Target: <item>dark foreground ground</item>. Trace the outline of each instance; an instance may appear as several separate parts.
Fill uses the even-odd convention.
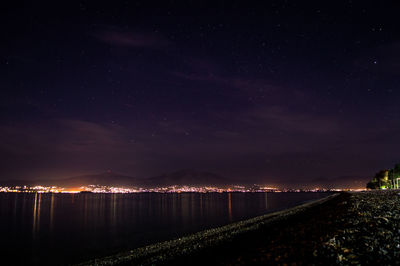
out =
[[[206,231],[183,239],[153,245],[149,247],[95,261],[88,262],[89,264],[108,265],[168,264],[173,265],[237,265],[244,264],[305,265],[337,264],[342,265],[356,264],[369,265],[400,265],[400,198],[399,191],[377,191],[376,192],[344,193],[321,201],[287,211],[258,218],[218,229]]]

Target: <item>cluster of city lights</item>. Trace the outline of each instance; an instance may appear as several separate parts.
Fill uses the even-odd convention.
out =
[[[66,190],[65,188],[63,188],[55,186],[44,186],[39,185],[35,186],[10,186],[0,187],[0,192],[14,192],[35,193],[77,193],[81,191]]]
[[[237,192],[329,192],[352,191],[362,191],[366,189],[326,189],[322,188],[306,189],[280,189],[273,187],[269,187],[253,186],[249,188],[244,186],[233,186],[228,188],[224,188],[208,186],[173,186],[149,188],[129,188],[98,185],[93,185],[83,186],[76,188],[65,188],[54,186],[10,186],[0,187],[0,192],[12,192],[35,193],[112,193],[143,193],[147,192],[164,193],[183,193],[187,192],[196,193],[214,193]]]
[[[139,188],[127,188],[119,187],[107,186],[93,185],[90,185],[86,186],[82,186],[78,189],[83,192],[102,193],[133,193],[146,192]]]

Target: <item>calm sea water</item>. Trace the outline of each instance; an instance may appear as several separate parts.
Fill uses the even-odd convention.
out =
[[[14,193],[0,193],[0,245],[1,259],[16,264],[25,264],[50,265],[75,263],[88,259],[138,247],[164,240],[168,240],[201,230],[222,225],[297,205],[312,200],[327,196],[327,193],[193,193],[170,194],[150,193],[126,194],[36,194]]]

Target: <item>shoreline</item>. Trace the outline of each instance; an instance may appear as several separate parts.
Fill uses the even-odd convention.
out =
[[[205,230],[186,236],[176,239],[153,244],[143,247],[101,258],[96,258],[76,265],[115,265],[138,264],[144,265],[169,263],[173,261],[179,263],[179,259],[189,256],[194,255],[218,246],[223,245],[243,235],[258,231],[260,228],[286,220],[296,216],[306,211],[339,197],[341,193],[335,193],[324,198],[307,202],[291,208],[263,215],[215,228]]]

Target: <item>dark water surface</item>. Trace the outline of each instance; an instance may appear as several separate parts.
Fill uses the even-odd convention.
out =
[[[297,205],[312,200],[328,196],[328,193],[175,193],[168,194],[154,193],[120,194],[52,194],[0,193],[0,232],[1,240],[0,249],[2,262],[6,261],[21,264],[54,265],[75,263],[84,260],[142,246],[156,242],[175,238],[201,230],[222,225]]]

